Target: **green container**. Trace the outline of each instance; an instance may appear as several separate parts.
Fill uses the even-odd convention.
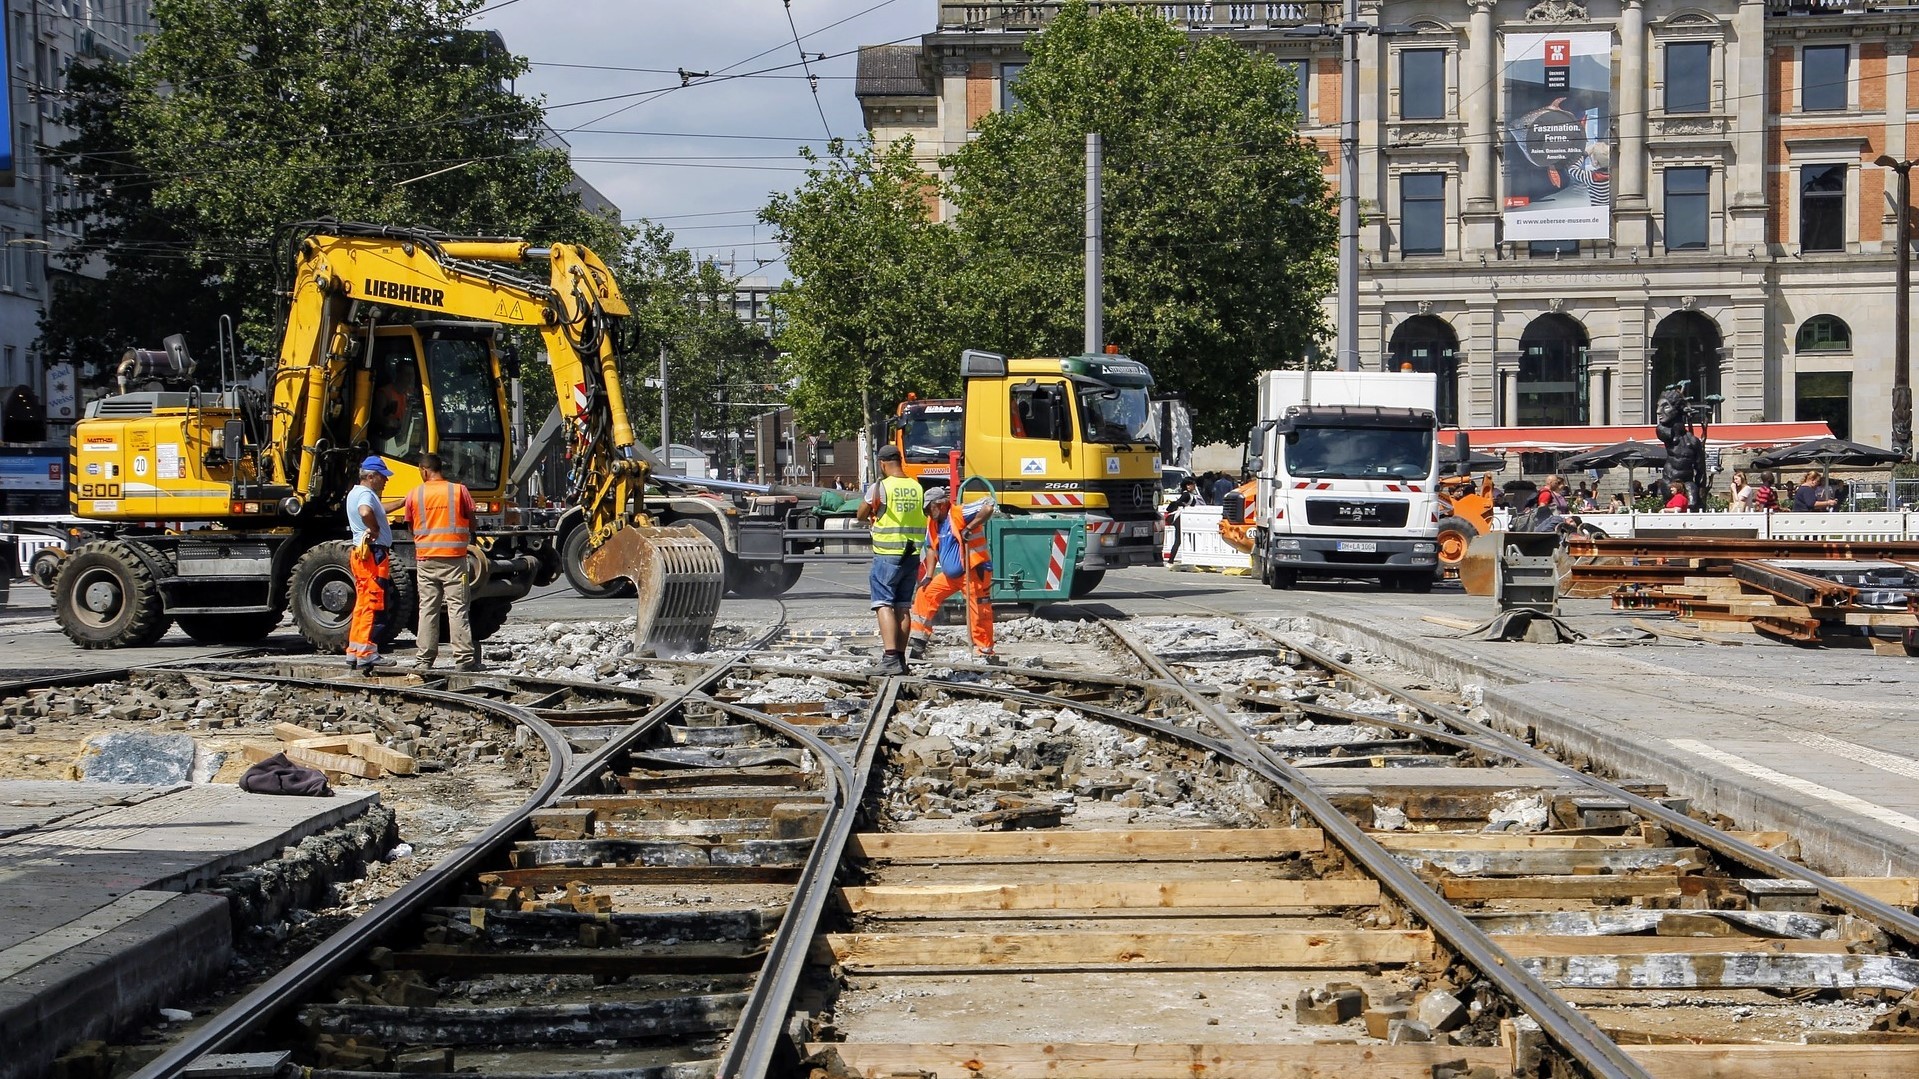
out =
[[[1030,604],[1066,600],[1070,596],[1075,568],[1085,545],[1085,524],[1082,516],[1061,514],[1011,514],[997,512],[987,520],[987,539],[993,566],[991,601]]]

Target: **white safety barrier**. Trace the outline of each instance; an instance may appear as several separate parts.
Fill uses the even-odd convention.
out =
[[[1217,506],[1192,506],[1178,511],[1180,523],[1180,547],[1174,564],[1219,569],[1250,569],[1250,556],[1229,546],[1218,532],[1223,509]],[[1169,524],[1163,540],[1163,552],[1170,551],[1172,542],[1172,530]]]
[[[1617,538],[1720,534],[1731,537],[1790,540],[1919,540],[1919,513],[1893,512],[1794,513],[1788,512],[1697,513],[1598,513],[1576,514],[1582,522]]]

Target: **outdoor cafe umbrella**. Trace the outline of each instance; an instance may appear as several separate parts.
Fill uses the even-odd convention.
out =
[[[1817,466],[1821,473],[1820,482],[1824,487],[1828,473],[1835,468],[1851,468],[1894,467],[1903,461],[1903,456],[1891,450],[1833,437],[1826,437],[1792,445],[1755,458],[1751,467],[1763,470]],[[1889,480],[1888,495],[1894,488]]]
[[[1463,463],[1457,459],[1454,446],[1442,445],[1440,453],[1440,475],[1459,475],[1483,471],[1503,471],[1505,464],[1504,458],[1478,451],[1470,451],[1467,460]]]
[[[1618,467],[1633,469],[1640,467],[1660,467],[1665,464],[1667,455],[1664,447],[1661,443],[1626,440],[1612,445],[1581,452],[1562,459],[1557,466],[1557,472],[1571,472]]]

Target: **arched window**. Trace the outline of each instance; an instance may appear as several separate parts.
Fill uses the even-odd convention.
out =
[[[1517,426],[1574,426],[1587,424],[1587,359],[1589,339],[1583,326],[1570,316],[1556,313],[1539,316],[1530,323],[1520,338],[1520,359],[1517,382]]]
[[[1795,352],[1850,352],[1852,347],[1852,336],[1849,326],[1836,316],[1821,314],[1808,319],[1802,324],[1797,334]]]
[[[1408,369],[1437,375],[1436,410],[1439,422],[1455,426],[1458,422],[1458,339],[1451,326],[1443,319],[1423,315],[1406,319],[1395,328],[1389,345],[1388,370],[1397,371]]]
[[[1683,380],[1690,382],[1689,393],[1696,401],[1721,392],[1720,365],[1721,335],[1715,321],[1698,312],[1680,311],[1669,315],[1659,323],[1652,336],[1651,379],[1647,389],[1647,399],[1652,402],[1668,386]]]

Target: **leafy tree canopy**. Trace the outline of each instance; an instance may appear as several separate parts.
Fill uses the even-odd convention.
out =
[[[1018,108],[983,117],[976,137],[947,160],[966,260],[964,291],[977,347],[1023,355],[1075,354],[1083,349],[1084,137],[1097,131],[1102,141],[1106,340],[1153,368],[1159,392],[1179,392],[1208,406],[1194,411],[1195,438],[1232,441],[1244,435],[1255,403],[1248,389],[1258,371],[1297,364],[1326,330],[1319,301],[1333,287],[1336,228],[1319,154],[1296,134],[1293,80],[1272,59],[1214,35],[1195,40],[1156,16],[1118,8],[1094,15],[1084,2],[1069,5],[1028,47],[1032,59],[1018,77]]]
[[[618,223],[588,214],[565,188],[572,176],[565,150],[544,147],[540,105],[511,89],[525,62],[501,49],[498,37],[461,28],[482,0],[153,0],[154,33],[131,62],[79,61],[71,71],[69,122],[78,133],[50,154],[74,184],[85,208],[67,212],[67,224],[87,226],[85,238],[66,255],[71,268],[99,259],[105,279],[75,278],[64,283],[41,327],[50,356],[102,361],[128,345],[154,346],[167,333],[184,332],[198,354],[210,352],[216,312],[235,314],[244,352],[274,355],[276,236],[290,222],[323,217],[430,227],[453,233],[529,236],[542,242],[577,241],[613,253],[624,244]]]
[[[1218,37],[1192,38],[1153,14],[1114,9],[1097,14],[1076,1],[1026,43],[1031,61],[1018,76],[1018,108],[986,116],[964,148],[940,162],[951,175],[944,192],[958,211],[951,226],[931,226],[931,179],[915,165],[910,145],[830,149],[798,191],[776,197],[762,216],[780,230],[795,281],[782,296],[788,323],[784,337],[804,421],[847,432],[864,408],[881,410],[911,390],[928,396],[956,389],[958,352],[967,346],[1018,355],[1075,355],[1083,348],[1085,135],[1102,135],[1105,340],[1152,366],[1160,392],[1177,392],[1208,406],[1194,411],[1200,440],[1241,438],[1255,406],[1248,387],[1260,370],[1295,365],[1326,332],[1320,302],[1334,284],[1335,224],[1319,154],[1297,135],[1292,78],[1270,58]]]
[[[882,409],[913,391],[931,397],[958,391],[952,295],[957,235],[932,219],[937,180],[916,164],[910,139],[885,147],[832,140],[823,155],[801,151],[810,166],[806,182],[795,192],[776,195],[761,215],[786,246],[791,279],[776,298],[786,326],[779,343],[786,353],[784,372],[797,381],[790,398],[801,426],[844,438],[865,426],[874,432]]]

